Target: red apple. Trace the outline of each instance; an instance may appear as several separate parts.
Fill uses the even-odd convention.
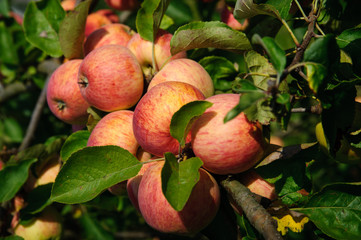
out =
[[[87,55],[80,66],[78,77],[78,80],[81,93],[88,103],[98,109],[109,112],[118,110],[127,109],[135,105],[143,94],[143,89],[144,85],[143,80],[143,74],[139,64],[133,54],[125,47],[118,45],[105,45],[94,50]]]
[[[190,59],[183,58],[177,59],[171,61],[164,66],[154,77],[151,81],[148,87],[148,91],[153,87],[158,84],[162,82],[169,81],[175,81],[188,83],[196,87],[203,93],[205,97],[211,97],[214,93],[214,89],[213,82],[207,71],[197,62]]]
[[[92,131],[88,140],[87,146],[97,146],[116,145],[125,149],[129,151],[131,154],[136,155],[139,146],[134,136],[133,131],[132,125],[133,119],[133,112],[129,110],[120,110],[109,113],[105,116],[97,123],[95,127]]]
[[[85,100],[80,92],[77,81],[79,81],[77,77],[79,68],[82,61],[83,60],[78,59],[65,62],[54,71],[49,81],[47,88],[47,102],[50,109],[55,116],[66,123],[78,125],[82,125],[86,124],[88,116],[87,109],[89,105]]]
[[[249,23],[248,19],[244,19],[243,23],[241,23],[237,20],[235,19],[233,14],[229,8],[227,7],[229,6],[225,6],[222,11],[221,14],[221,21],[225,23],[230,27],[235,30],[238,30],[243,31],[248,27]]]
[[[84,44],[84,54],[86,55],[93,50],[98,47],[111,44],[115,44],[123,46],[126,46],[130,39],[131,39],[132,35],[130,27],[126,25],[118,23],[111,23],[113,24],[108,24],[92,32],[87,38]]]
[[[74,10],[74,9],[76,5],[76,0],[65,0],[61,1],[61,6],[63,7],[64,11],[70,11]]]
[[[251,169],[252,170],[247,171],[239,175],[239,181],[248,188],[252,192],[263,197],[267,198],[271,200],[275,200],[277,197],[274,184],[268,182],[259,175],[256,171]]]
[[[100,14],[108,18],[111,22],[112,23],[120,23],[120,20],[118,14],[113,11],[114,10],[108,9],[100,9],[95,12],[99,14]]]
[[[179,211],[174,210],[168,202],[162,192],[161,173],[164,162],[159,162],[147,169],[141,180],[138,191],[138,199],[140,211],[146,222],[153,228],[161,232],[181,234],[193,234],[198,232],[208,225],[214,218],[219,208],[220,202],[220,193],[218,185],[214,178],[207,172],[203,169],[199,169],[200,177],[199,182],[195,185],[187,202],[183,209]]]
[[[137,0],[105,0],[106,4],[111,8],[121,11],[128,10],[133,10],[137,9],[140,5],[139,1]]]
[[[192,101],[204,99],[204,95],[195,87],[189,84],[181,82],[174,82],[170,81],[168,82],[160,83],[149,90],[142,98],[137,105],[134,112],[133,127],[134,134],[140,146],[146,151],[157,156],[162,156],[166,152],[171,152],[178,155],[179,147],[178,141],[170,135],[170,124],[173,114],[180,109],[183,105]],[[190,141],[190,134],[187,140]]]
[[[1,160],[0,161],[0,171],[5,167],[5,163]]]
[[[24,225],[17,224],[18,221],[13,221],[14,233],[15,235],[20,236],[27,240],[40,240],[57,239],[61,239],[62,229],[62,217],[58,211],[52,206],[48,206],[43,210],[39,216]]]
[[[156,66],[156,69],[153,69],[153,72],[157,72],[160,69],[169,61],[173,59],[182,58],[186,58],[186,52],[181,52],[173,56],[171,55],[170,50],[170,42],[173,35],[163,30],[159,30],[157,36],[155,40],[154,49],[154,54]],[[153,47],[152,42],[146,40],[141,38],[141,37],[138,33],[133,35],[127,46],[133,53],[136,57],[146,75],[149,73],[149,68],[152,69],[152,52]]]
[[[232,94],[223,94],[215,95],[206,99],[214,105],[207,109],[201,117],[197,119],[192,127],[192,147],[195,155],[201,159],[204,163],[203,167],[213,173],[220,174],[233,174],[245,171],[250,168],[261,159],[265,151],[266,145],[262,132],[262,126],[258,123],[253,123],[248,120],[243,112],[235,118],[225,123],[223,122],[224,118],[229,111],[238,104],[240,98],[240,94]]]
[[[105,15],[104,15],[101,13],[97,12],[93,12],[87,16],[85,28],[85,37],[87,37],[93,32],[103,26],[112,23],[111,19],[110,19]]]

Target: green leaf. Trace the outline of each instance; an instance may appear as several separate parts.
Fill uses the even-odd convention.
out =
[[[216,21],[212,21],[210,22],[192,22],[181,27],[177,29],[173,36],[170,44],[171,46],[171,52],[173,55],[179,52],[197,48],[215,48],[222,49],[238,53],[248,50],[253,49],[246,35],[242,32],[234,30],[224,23]]]
[[[207,108],[211,107],[213,104],[209,102],[205,101],[195,101],[188,103],[180,108],[172,117],[170,125],[170,133],[173,138],[177,139],[181,147],[184,147],[185,145],[186,138],[191,127],[195,120],[205,112]]]
[[[65,163],[73,153],[77,151],[82,149],[87,146],[87,142],[90,135],[90,132],[85,130],[81,130],[74,133],[69,136],[64,143],[61,149],[60,154],[62,161]]]
[[[56,0],[48,0],[50,1],[37,2],[30,2],[27,6],[24,17],[24,21],[23,25],[26,39],[32,44],[46,53],[53,57],[60,57],[62,53],[57,32],[59,27],[59,23],[64,19],[65,13],[59,2]]]
[[[4,132],[6,136],[10,138],[9,140],[12,142],[20,143],[23,139],[23,133],[22,129],[20,125],[15,119],[11,118],[5,118],[4,121]]]
[[[272,111],[272,108],[269,106],[269,102],[267,98],[261,98],[255,102],[250,106],[246,109],[244,111],[245,115],[246,115],[248,120],[253,122],[257,121],[263,125],[269,125],[271,121],[275,120],[276,117]]]
[[[106,231],[102,225],[99,221],[96,216],[95,216],[89,212],[85,211],[83,211],[81,216],[78,220],[78,221],[81,226],[82,232],[85,236],[84,235],[84,239],[94,239],[109,240],[113,240],[114,238],[110,232]]]
[[[146,0],[141,4],[141,8],[138,10],[136,18],[136,27],[138,32],[143,39],[153,42],[155,39],[157,33],[162,21],[163,16],[169,4],[170,0]]]
[[[240,97],[239,103],[227,113],[224,119],[224,123],[225,123],[231,120],[236,117],[242,112],[253,104],[260,99],[265,97],[265,95],[264,93],[256,92],[251,92],[253,93],[249,93],[241,94]]]
[[[320,87],[324,85],[327,75],[327,70],[325,66],[321,64],[313,63],[306,63],[305,66],[307,78],[307,80],[309,84],[310,89],[315,93],[317,93]]]
[[[174,22],[172,18],[166,15],[163,16],[160,26],[158,27],[161,29],[167,30],[165,29],[167,29],[174,24]]]
[[[117,146],[102,146],[98,147],[87,147],[80,150],[71,155],[60,171],[53,185],[51,200],[57,202],[69,204],[80,203],[88,201],[94,198],[104,190],[120,182],[128,179],[136,175],[139,171],[142,164],[128,151]]]
[[[239,0],[236,4],[233,12],[234,16],[237,20],[245,19],[246,18],[250,18],[257,15],[269,15],[277,18],[281,20],[282,19],[286,19],[288,15],[291,6],[292,0],[271,0],[265,1],[264,0],[262,4],[257,4],[252,0]]]
[[[3,21],[1,22],[0,23],[0,62],[8,64],[18,64],[19,61],[14,42],[11,33]],[[5,2],[7,1],[2,1]]]
[[[235,68],[232,62],[227,59],[228,58],[217,56],[207,56],[202,59],[199,62],[212,78],[215,90],[219,90],[224,91],[230,90],[232,87],[232,82],[235,78],[238,73]]]
[[[171,206],[177,211],[181,211],[187,202],[190,195],[194,187],[199,180],[200,176],[199,169],[203,163],[199,158],[195,157],[186,160],[179,163],[176,157],[171,153],[166,152],[165,155],[165,163],[163,167],[161,175],[162,177],[162,190],[164,195]]]
[[[257,34],[255,34],[252,38],[252,42],[255,43],[260,44],[265,49],[267,53],[270,58],[270,60],[277,72],[279,76],[281,75],[286,65],[286,58],[284,50],[282,50],[274,40],[274,39],[270,37],[266,37],[262,38]]]
[[[0,15],[2,15],[8,17],[9,15],[9,6],[8,1],[0,1]]]
[[[262,92],[262,90],[261,90],[254,85],[251,81],[244,79],[237,78],[234,82],[232,88],[233,91],[237,93],[249,93],[258,92]]]
[[[304,207],[295,209],[297,211],[306,214],[315,225],[323,232],[329,236],[336,239],[358,239],[361,235],[361,183],[336,183],[338,184],[327,185],[319,192],[313,195]]]
[[[89,8],[92,1],[90,0],[86,0],[77,5],[75,9],[68,14],[60,25],[59,34],[60,45],[65,57],[69,59],[79,59],[83,58],[83,47],[85,32],[86,19],[88,15]]]
[[[36,188],[33,190],[27,195],[25,200],[28,204],[24,208],[20,210],[20,219],[25,220],[30,220],[33,216],[35,214],[42,211],[45,207],[49,206],[52,202],[50,199],[51,193],[52,183],[48,183],[50,184],[41,185]]]
[[[32,164],[38,160],[34,158],[22,161],[16,165],[7,165],[4,169],[0,171],[0,180],[1,184],[0,193],[0,202],[4,202],[9,200],[12,199],[26,181],[28,177],[28,175],[29,169]]]
[[[286,196],[292,197],[288,194],[294,193],[304,188],[307,190],[310,185],[310,180],[306,174],[306,162],[310,162],[315,159],[316,156],[319,149],[317,144],[314,145],[300,151],[291,157],[287,158],[278,159],[274,161],[267,164],[258,166],[255,168],[256,172],[262,176],[265,180],[271,183],[275,184],[275,188],[277,193],[281,198],[285,197],[286,202],[289,203],[290,198]],[[292,151],[293,146],[287,147]],[[283,151],[286,152],[287,150]]]
[[[359,74],[361,74],[361,61],[359,56],[361,55],[361,28],[354,28],[352,29],[348,29],[344,31],[336,38],[338,46],[351,56],[353,64],[354,71],[358,73]]]
[[[269,63],[267,59],[255,51],[248,51],[245,55],[245,61],[250,72],[250,74],[255,86],[263,90],[267,91],[269,86],[268,81],[270,80],[275,81],[275,78],[272,78],[271,75],[276,75],[276,71],[273,66]]]
[[[21,237],[16,235],[12,235],[14,236],[0,237],[0,240],[23,240],[25,239]]]

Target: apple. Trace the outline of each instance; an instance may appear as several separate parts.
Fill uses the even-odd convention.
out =
[[[49,80],[47,88],[47,102],[49,107],[51,111],[56,117],[65,122],[69,124],[81,125],[85,125],[87,121],[88,117],[87,109],[89,105],[85,100],[82,95],[79,89],[77,81],[78,71],[81,64],[82,60],[78,59],[74,59],[66,62],[61,65],[54,71]]]
[[[122,46],[126,46],[132,36],[132,32],[130,27],[126,25],[118,23],[111,23],[113,24],[109,24],[105,25],[98,29],[92,32],[87,38],[84,44],[84,54],[86,55],[93,50],[101,46],[112,44],[117,44]]]
[[[197,233],[209,224],[215,216],[219,208],[220,202],[220,191],[217,183],[213,177],[208,172],[203,169],[199,169],[200,179],[194,187],[186,204],[180,212],[173,209],[166,199],[162,191],[161,174],[164,162],[160,161],[148,168],[144,174],[139,185],[138,194],[139,209],[146,222],[153,228],[161,232],[177,234],[187,234],[191,235]]]
[[[207,109],[202,116],[197,119],[192,127],[192,146],[194,154],[202,160],[204,164],[203,167],[213,173],[224,175],[240,173],[249,169],[259,161],[263,157],[266,147],[266,142],[262,132],[262,127],[258,122],[254,123],[249,121],[244,113],[239,114],[237,117],[225,123],[223,122],[224,118],[229,111],[238,104],[240,98],[239,94],[226,93],[215,95],[205,99],[214,105]]]
[[[78,81],[81,93],[88,103],[98,109],[107,112],[125,109],[127,109],[135,105],[141,97],[143,93],[144,84],[143,79],[143,74],[139,64],[133,54],[125,47],[118,45],[105,45],[94,50],[87,55],[83,60],[79,68]]]
[[[134,34],[128,43],[127,47],[131,50],[136,57],[142,68],[146,76],[150,75],[149,76],[153,74],[162,68],[168,61],[179,58],[186,58],[186,52],[181,52],[176,54],[172,57],[170,50],[170,42],[173,35],[164,30],[159,30],[156,37],[154,44],[154,49],[155,69],[153,69],[153,65],[152,56],[153,45],[151,41],[146,40],[141,37],[138,33]]]
[[[225,23],[230,27],[235,30],[238,30],[243,31],[247,28],[249,24],[249,20],[244,18],[243,23],[241,23],[236,19],[235,19],[233,14],[227,5],[222,9],[221,16],[221,21]]]
[[[1,160],[0,161],[0,171],[5,167],[5,163]]]
[[[137,9],[140,5],[139,1],[137,0],[105,0],[106,4],[111,8],[118,10],[118,11],[133,10]]]
[[[150,89],[141,99],[134,110],[133,129],[135,137],[142,148],[146,151],[154,155],[162,157],[165,152],[171,152],[176,155],[179,150],[179,145],[177,140],[170,135],[170,125],[171,119],[174,113],[187,103],[197,100],[203,100],[204,96],[199,89],[187,83],[168,81],[159,84]],[[187,139],[188,143],[190,139],[190,134]]]
[[[252,192],[263,197],[267,198],[271,200],[275,200],[277,197],[274,184],[268,182],[259,175],[255,170],[251,169],[250,170],[243,173],[239,175],[239,181],[245,186]]]
[[[133,120],[133,111],[127,110],[120,110],[109,113],[100,120],[96,125],[92,131],[87,142],[87,146],[98,146],[115,145],[123,148],[127,150],[135,156],[137,152],[139,146],[134,136],[132,124]]]
[[[61,239],[62,231],[62,217],[58,211],[52,206],[48,206],[41,212],[39,216],[38,216],[30,222],[23,225],[16,223],[18,221],[13,221],[14,233],[15,235],[20,236],[27,240],[36,240]]]
[[[61,6],[63,7],[64,11],[73,11],[75,8],[76,4],[76,0],[64,0],[62,1],[61,2]]]
[[[158,73],[156,73],[154,77],[151,81],[148,87],[148,91],[153,87],[158,84],[162,82],[169,81],[175,81],[188,83],[196,87],[203,93],[205,97],[211,97],[214,93],[214,89],[213,82],[210,76],[206,70],[197,62],[193,60],[185,58],[178,59],[172,60],[165,65]]]
[[[128,196],[133,206],[139,211],[138,195],[138,191],[141,180],[144,174],[148,168],[155,164],[157,164],[157,162],[152,162],[148,163],[145,163],[140,170],[136,176],[131,178],[127,180],[126,188]]]
[[[85,37],[87,37],[94,31],[105,25],[117,22],[119,22],[119,19],[115,13],[110,10],[99,9],[101,10],[91,13],[87,16],[85,28]]]

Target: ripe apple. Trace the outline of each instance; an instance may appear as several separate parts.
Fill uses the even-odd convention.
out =
[[[153,228],[161,232],[181,234],[193,234],[198,232],[208,225],[214,218],[219,208],[220,202],[220,191],[217,183],[213,177],[208,172],[203,169],[199,169],[200,177],[199,182],[195,185],[187,202],[183,209],[180,212],[173,209],[166,199],[162,191],[161,173],[164,162],[162,161],[148,168],[141,180],[138,191],[138,199],[140,211],[146,222]]]
[[[59,66],[52,74],[47,87],[47,102],[50,109],[55,116],[61,120],[69,124],[81,125],[85,125],[87,121],[88,117],[87,109],[89,105],[85,100],[82,95],[79,89],[78,84],[78,71],[82,60],[78,59],[74,59],[66,62]]]
[[[141,99],[137,105],[134,112],[133,127],[134,134],[140,146],[146,151],[157,156],[162,157],[165,152],[171,152],[176,155],[179,150],[179,145],[177,140],[170,135],[170,125],[171,119],[174,113],[187,103],[197,100],[203,100],[204,96],[199,89],[187,83],[167,81],[159,84],[150,89]],[[187,139],[189,143],[190,138],[190,134]]]
[[[87,16],[85,28],[85,37],[87,37],[94,31],[105,25],[113,23],[119,22],[119,19],[115,13],[111,10],[100,9],[101,10],[91,13]]]
[[[133,53],[136,57],[146,75],[150,75],[156,72],[162,68],[168,61],[179,58],[186,58],[186,52],[182,52],[175,54],[177,55],[172,56],[170,52],[170,42],[173,35],[163,30],[159,30],[156,37],[154,45],[154,56],[156,65],[156,69],[153,69],[152,54],[153,50],[152,42],[144,39],[137,33],[133,35],[127,46]]]
[[[78,77],[78,81],[81,93],[88,103],[98,109],[104,111],[109,112],[118,110],[127,109],[135,105],[143,94],[143,89],[144,85],[143,80],[143,74],[139,64],[133,54],[125,47],[118,45],[105,45],[94,50],[87,55],[80,66]]]
[[[64,11],[70,11],[74,10],[74,9],[76,5],[76,0],[65,0],[61,1],[61,6],[63,7]]]
[[[354,164],[358,164],[361,163],[361,149],[350,145],[349,141],[344,137],[340,140],[340,146],[335,155],[334,159],[342,163]],[[330,154],[327,147],[327,141],[324,132],[323,127],[321,122],[315,126],[316,137],[320,145],[322,151],[329,156],[330,156]]]
[[[109,24],[105,25],[98,29],[92,32],[87,38],[84,44],[84,54],[86,55],[93,50],[98,47],[111,44],[115,44],[127,47],[126,46],[132,36],[131,28],[128,26],[123,24],[117,23],[111,23],[113,24]]]
[[[17,224],[13,225],[14,229],[14,234],[22,237],[27,240],[40,240],[57,239],[61,239],[62,231],[62,217],[58,211],[52,206],[48,206],[42,211],[40,215],[28,223],[24,225]],[[18,221],[14,221],[13,224],[16,222]]]
[[[106,4],[111,8],[121,11],[129,10],[133,10],[137,9],[140,5],[139,1],[137,0],[105,0]]]
[[[157,73],[156,73],[154,77],[151,81],[148,87],[148,91],[153,87],[158,84],[162,82],[169,81],[175,81],[188,83],[196,87],[203,93],[205,97],[211,97],[214,93],[214,89],[213,82],[207,71],[197,62],[190,59],[182,58],[180,59],[176,59],[169,62]]]
[[[249,20],[248,19],[244,19],[243,23],[241,23],[237,20],[235,19],[233,14],[229,8],[228,6],[225,6],[222,11],[221,14],[221,21],[225,23],[230,27],[235,30],[238,30],[243,31],[247,28],[249,24]]]
[[[0,172],[5,166],[5,165],[3,161],[1,159],[0,161]]]
[[[248,188],[252,192],[263,197],[267,198],[271,200],[275,200],[277,197],[274,184],[272,184],[268,182],[259,175],[255,170],[251,169],[250,170],[243,173],[239,175],[239,181]]]
[[[100,120],[96,125],[92,131],[87,142],[87,146],[97,146],[116,145],[125,149],[129,151],[131,154],[136,155],[139,146],[134,136],[133,131],[132,125],[133,119],[133,111],[127,110],[120,110],[109,113]]]
[[[221,174],[236,174],[247,170],[250,168],[262,158],[266,147],[266,143],[262,131],[262,126],[258,123],[254,123],[249,121],[244,113],[239,114],[237,117],[225,123],[222,121],[229,111],[238,104],[240,98],[240,94],[223,94],[215,95],[206,99],[214,105],[207,109],[203,115],[197,119],[192,127],[192,147],[195,155],[201,159],[204,163],[203,167],[212,173]]]

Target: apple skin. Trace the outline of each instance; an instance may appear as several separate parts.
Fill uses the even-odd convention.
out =
[[[278,197],[275,191],[275,187],[274,184],[268,182],[261,177],[255,170],[251,169],[250,170],[243,173],[239,175],[239,181],[245,186],[252,192],[263,197],[267,198],[271,200],[275,200]]]
[[[143,74],[139,64],[133,54],[125,47],[118,45],[105,45],[94,50],[85,57],[79,69],[78,80],[80,91],[83,96],[90,105],[102,111],[109,112],[118,110],[127,109],[135,105],[141,97],[143,93],[144,84],[143,79]]]
[[[70,60],[64,63],[57,68],[52,74],[47,87],[47,102],[49,107],[51,111],[56,117],[65,122],[69,124],[80,125],[85,125],[87,121],[88,117],[87,108],[88,110],[89,104],[85,100],[82,95],[79,89],[77,81],[78,81],[78,71],[81,64],[83,60],[77,59],[73,60]]]
[[[162,161],[148,168],[141,180],[138,191],[138,199],[140,211],[146,222],[153,228],[161,232],[186,235],[191,235],[197,233],[209,224],[215,216],[219,208],[220,202],[220,191],[217,183],[213,177],[208,172],[203,169],[199,169],[200,177],[199,182],[195,185],[189,198],[185,206],[180,212],[173,209],[166,199],[162,191],[161,174],[164,162]]]
[[[115,44],[127,47],[127,43],[128,43],[132,36],[131,28],[128,26],[123,24],[117,23],[111,23],[113,24],[109,24],[105,25],[98,29],[92,32],[87,38],[84,44],[84,54],[86,55],[93,50],[98,47],[111,44]]]
[[[206,98],[212,96],[214,93],[214,87],[213,82],[210,76],[206,70],[197,62],[190,59],[183,58],[179,59],[172,60],[165,65],[159,72],[155,74],[148,87],[148,91],[153,87],[158,84],[162,82],[169,81],[175,81],[188,83],[196,87],[203,93]]]
[[[240,173],[249,169],[263,157],[266,147],[266,142],[262,133],[262,126],[258,123],[253,123],[248,121],[244,113],[239,114],[237,117],[225,123],[222,121],[229,111],[238,104],[240,95],[228,93],[215,95],[206,99],[214,105],[207,109],[202,116],[197,119],[192,127],[192,146],[194,154],[202,160],[204,164],[203,167],[213,173],[224,175]]]
[[[41,213],[41,214],[28,224],[24,225],[16,224],[17,225],[14,229],[14,234],[22,237],[27,240],[45,240],[52,239],[56,240],[61,239],[62,231],[62,217],[58,211],[52,206],[47,206]],[[18,221],[14,221],[13,224],[16,222]]]
[[[87,142],[87,146],[98,146],[115,145],[123,148],[127,150],[135,156],[137,152],[139,146],[134,136],[132,126],[134,111],[126,110],[120,110],[109,113],[100,120],[92,131]]]
[[[249,24],[249,20],[247,19],[245,19],[243,23],[241,23],[237,20],[235,19],[233,14],[228,7],[229,6],[225,6],[222,10],[221,15],[221,21],[225,23],[234,30],[243,31],[247,28]]]
[[[137,9],[140,5],[139,1],[137,0],[105,0],[106,4],[111,8],[118,10],[118,11],[133,10]]]
[[[133,128],[134,134],[140,146],[146,151],[154,155],[162,157],[165,152],[171,152],[177,156],[179,149],[179,144],[177,140],[170,135],[170,124],[173,114],[177,111],[184,105],[192,101],[199,100],[203,100],[204,96],[199,89],[189,84],[181,82],[174,82],[171,81],[158,84],[151,89],[141,98],[134,111]],[[190,134],[187,139],[188,143],[190,139]]]
[[[101,9],[97,11],[92,13],[91,13],[87,16],[85,28],[85,37],[87,38],[91,33],[105,25],[119,22],[119,18],[112,10],[108,9]]]
[[[159,30],[156,37],[154,45],[155,58],[156,66],[155,73],[159,70],[169,61],[175,59],[182,58],[186,58],[186,52],[181,52],[176,54],[172,57],[170,50],[170,42],[173,35],[169,33],[164,30]],[[127,46],[133,53],[136,57],[142,68],[145,73],[148,67],[152,67],[152,42],[141,38],[141,36],[137,33],[132,36],[132,37]]]
[[[62,1],[61,2],[61,6],[63,7],[64,11],[73,11],[75,8],[76,4],[76,0],[64,0]]]

